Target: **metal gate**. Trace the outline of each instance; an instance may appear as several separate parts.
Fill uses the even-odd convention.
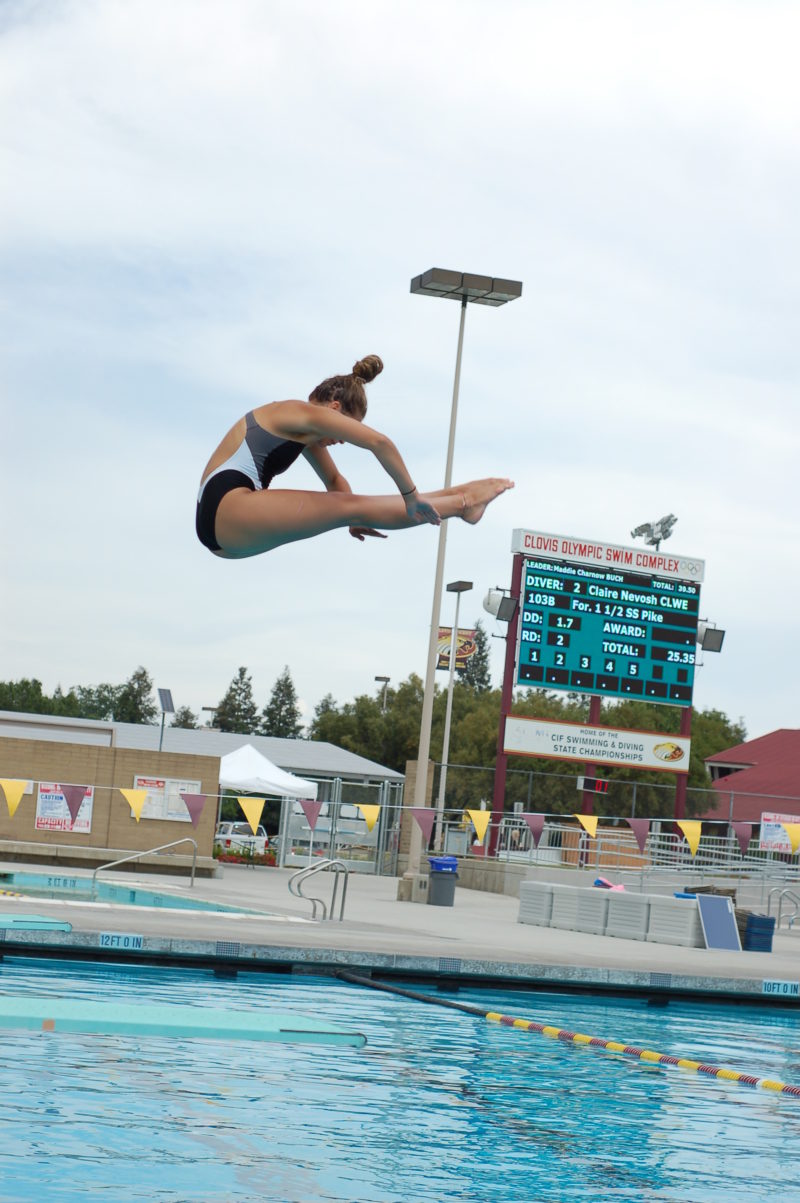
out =
[[[402,784],[392,782],[370,783],[353,782],[336,778],[318,781],[318,800],[322,803],[319,815],[313,830],[299,802],[284,799],[282,803],[277,864],[282,867],[306,866],[321,858],[340,860],[351,871],[381,875],[393,875],[396,869],[402,798]],[[377,817],[371,831],[359,806],[379,806]]]

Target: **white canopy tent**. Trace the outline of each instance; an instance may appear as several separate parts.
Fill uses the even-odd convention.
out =
[[[249,743],[220,759],[220,788],[235,790],[296,799],[317,799],[317,783],[304,779],[282,770]]]

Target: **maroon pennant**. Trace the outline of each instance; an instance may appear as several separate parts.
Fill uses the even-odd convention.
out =
[[[531,832],[534,842],[534,847],[537,848],[542,835],[545,821],[545,815],[540,813],[523,812],[520,817],[524,820]]]
[[[752,836],[753,824],[746,822],[734,822],[732,825],[733,830],[739,844],[742,856],[745,856]]]
[[[88,787],[84,785],[60,785],[60,791],[64,798],[71,817],[71,825],[74,825],[81,807],[82,803],[88,792]]]
[[[630,818],[626,820],[634,833],[640,853],[644,853],[646,841],[650,831],[650,820],[643,818]]]
[[[197,827],[200,818],[206,801],[206,795],[185,792],[181,791],[180,795],[186,805],[191,821],[193,827]]]
[[[322,801],[310,800],[301,800],[300,805],[308,823],[310,830],[314,831],[318,820],[322,805]]]
[[[411,814],[419,826],[425,839],[426,843],[430,841],[435,815],[433,809],[425,807],[412,807]]]

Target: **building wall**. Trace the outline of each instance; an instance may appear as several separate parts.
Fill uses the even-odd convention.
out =
[[[24,794],[13,819],[4,801],[0,801],[0,840],[26,841],[40,844],[143,851],[186,837],[196,839],[199,856],[212,856],[220,765],[219,758],[14,738],[3,738],[0,742],[0,778],[33,781],[33,792]],[[199,792],[209,795],[196,828],[189,822],[143,818],[137,823],[125,798],[118,792],[119,788],[133,788],[135,775],[202,782]],[[36,830],[35,823],[38,783],[43,782],[94,785],[94,800],[90,833]],[[191,854],[190,844],[175,851]]]

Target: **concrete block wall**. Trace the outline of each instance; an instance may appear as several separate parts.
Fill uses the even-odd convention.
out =
[[[4,800],[0,802],[0,859],[2,855],[2,841],[26,842],[34,844],[102,848],[142,851],[186,837],[196,839],[199,856],[212,856],[216,821],[220,758],[91,745],[9,738],[0,741],[0,777],[34,782],[33,793],[24,795],[14,817],[10,817]],[[118,788],[133,788],[135,775],[202,782],[199,792],[209,795],[196,828],[189,822],[143,818],[137,823]],[[35,823],[37,784],[41,781],[95,786],[91,832],[50,831],[36,830]],[[191,854],[191,845],[178,851]]]

